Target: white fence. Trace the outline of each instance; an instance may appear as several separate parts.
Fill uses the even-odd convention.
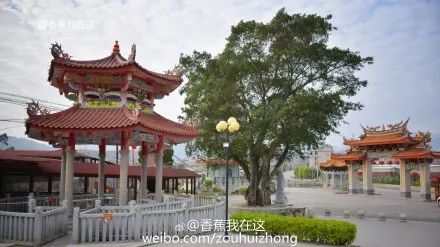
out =
[[[224,205],[223,201],[210,197],[193,197],[178,199],[174,198],[169,201],[162,203],[153,203],[136,205],[135,201],[131,201],[129,206],[100,206],[99,200],[95,208],[80,213],[78,208],[74,208],[73,223],[73,238],[74,242],[91,243],[121,241],[140,241],[142,236],[153,236],[165,234],[174,234],[179,235],[196,233],[183,228],[176,229],[176,225],[186,226],[189,219],[201,222],[202,219],[223,219]]]
[[[32,211],[27,213],[15,212],[0,212],[0,241],[5,242],[28,246],[37,246],[59,237],[67,233],[68,217],[68,212],[64,202],[64,205],[59,207],[37,207],[30,210]]]
[[[46,196],[35,196],[31,192],[29,196],[12,197],[8,197],[0,199],[0,211],[15,212],[29,212],[29,208],[40,206],[57,206],[61,205],[60,201],[58,196],[44,195]],[[116,205],[117,201],[116,194],[105,194],[103,198],[98,198],[98,194],[81,194],[79,195],[74,195],[73,199],[73,203],[74,207],[78,207],[82,210],[90,209],[94,207],[95,200],[100,199],[102,205]]]

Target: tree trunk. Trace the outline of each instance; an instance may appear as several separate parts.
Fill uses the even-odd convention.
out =
[[[251,165],[250,177],[248,190],[247,193],[247,204],[250,206],[256,206],[257,204],[258,184],[258,164],[255,164],[254,161]]]
[[[257,204],[261,206],[270,205],[271,205],[270,192],[270,185],[271,181],[270,176],[270,159],[265,159],[262,165],[260,184],[259,192],[260,196],[258,199]]]

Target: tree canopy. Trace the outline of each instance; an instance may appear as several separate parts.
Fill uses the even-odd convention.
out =
[[[372,57],[363,57],[357,52],[328,45],[329,36],[335,28],[330,22],[331,16],[323,17],[311,14],[289,14],[282,8],[270,22],[242,21],[232,27],[224,50],[215,56],[205,52],[194,51],[191,55],[181,55],[180,64],[188,81],[180,91],[187,96],[183,110],[185,119],[196,120],[199,124],[199,137],[186,147],[189,154],[196,154],[209,158],[218,158],[225,154],[221,145],[225,137],[216,132],[215,127],[218,121],[225,120],[231,116],[236,117],[241,127],[232,140],[232,158],[239,163],[250,183],[247,196],[249,205],[259,205],[270,204],[269,185],[271,180],[285,160],[295,153],[301,153],[305,148],[318,146],[338,126],[349,111],[362,109],[362,104],[351,99],[361,88],[367,86],[367,81],[359,79],[354,73],[373,61]]]

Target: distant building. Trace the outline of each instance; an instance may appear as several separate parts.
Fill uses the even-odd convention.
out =
[[[314,150],[311,151],[309,156],[308,159],[308,166],[311,167],[318,169],[319,169],[320,164],[325,162],[330,159],[330,157],[333,152],[333,147],[330,145],[325,144],[325,145],[319,147],[318,149]]]
[[[218,187],[223,189],[226,184],[226,165],[224,160],[197,160],[198,164],[206,167],[206,176],[211,179],[212,179],[213,183],[213,187]],[[229,161],[228,178],[229,188],[231,192],[238,190],[242,186],[248,185],[248,182],[244,174],[237,162]]]

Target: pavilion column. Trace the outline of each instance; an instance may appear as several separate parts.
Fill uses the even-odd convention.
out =
[[[146,199],[146,196],[148,192],[147,187],[147,175],[148,153],[149,152],[147,143],[146,142],[142,142],[142,154],[141,175],[141,179],[140,184],[141,182],[140,189],[140,199]]]
[[[349,193],[356,194],[358,193],[358,189],[357,187],[358,181],[356,171],[356,165],[348,164],[347,167],[348,167],[348,171]]]
[[[120,161],[120,168],[119,189],[119,206],[122,206],[127,205],[128,201],[128,187],[127,189],[128,181],[128,172],[129,156],[129,152],[126,134],[125,132],[121,132],[121,140]]]
[[[401,160],[400,165],[400,196],[403,197],[410,198],[411,196],[411,192],[410,173],[409,165],[405,160]]]
[[[424,162],[420,168],[420,190],[421,198],[422,198],[426,200],[431,200],[431,192],[430,169],[430,163]]]
[[[106,149],[106,142],[104,138],[102,138],[99,147],[99,161],[98,180],[98,196],[99,198],[103,198],[105,193],[105,169]]]
[[[60,167],[61,167],[59,183],[59,201],[62,202],[65,198],[65,194],[66,168],[66,148],[63,146],[61,150],[61,162]]]
[[[69,133],[69,136],[68,145],[65,152],[66,152],[66,164],[65,185],[65,200],[67,200],[67,206],[69,214],[69,215],[73,214],[73,191],[74,169],[74,156],[76,151],[75,150],[75,138],[74,133]]]
[[[331,188],[335,188],[335,173],[333,170],[331,173]]]
[[[374,192],[372,186],[372,164],[371,164],[365,159],[364,158],[362,167],[363,181],[363,193],[370,195],[374,194]]]
[[[163,170],[163,141],[163,136],[159,136],[159,140],[156,147],[156,164],[155,185],[155,200],[158,202],[162,202],[162,190]]]

